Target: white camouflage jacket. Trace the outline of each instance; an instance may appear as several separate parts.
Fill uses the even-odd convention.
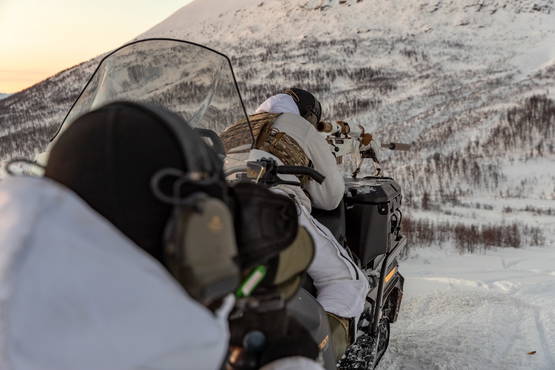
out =
[[[12,178],[0,182],[0,366],[3,370],[42,370],[199,369],[218,369],[226,353],[228,338],[226,315],[218,317],[191,299],[159,263],[141,250],[73,193],[48,179],[34,178]]]
[[[302,147],[306,154],[312,162],[314,169],[326,177],[321,185],[312,180],[306,185],[305,190],[309,193],[314,207],[325,210],[336,209],[343,197],[345,186],[343,178],[336,164],[336,160],[323,136],[310,123],[300,116],[299,111],[291,96],[284,94],[279,94],[269,98],[259,106],[256,112],[283,113],[276,121],[273,126],[276,129],[287,134],[294,139]],[[306,202],[300,201],[306,206]]]
[[[228,344],[227,314],[231,301],[215,315],[191,299],[159,263],[140,249],[76,195],[55,182],[41,178],[11,178],[0,182],[0,370],[216,370],[221,368]],[[321,366],[307,358],[293,357],[276,361],[264,368],[270,370],[304,369],[319,370]]]

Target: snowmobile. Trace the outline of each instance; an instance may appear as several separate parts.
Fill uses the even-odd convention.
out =
[[[368,141],[368,134],[347,132],[345,125],[329,124],[321,129],[339,160],[345,152],[361,156],[358,171],[346,180],[346,191],[343,200],[337,209],[330,211],[314,210],[313,215],[333,233],[338,241],[344,245],[367,276],[371,288],[367,298],[366,309],[358,321],[358,338],[337,365],[326,314],[314,297],[314,290],[309,281],[286,305],[286,314],[294,318],[306,328],[320,349],[319,359],[326,369],[373,369],[385,352],[389,343],[390,325],[396,321],[402,299],[404,279],[399,272],[399,257],[407,242],[401,231],[401,210],[402,196],[400,187],[391,177],[377,176],[358,177],[363,158],[372,158],[377,161],[375,141]],[[51,141],[52,146],[59,134],[79,116],[110,102],[125,100],[160,105],[180,115],[204,137],[221,157],[226,156],[218,135],[228,124],[242,120],[248,123],[248,117],[230,61],[226,55],[199,44],[175,39],[157,38],[134,41],[119,48],[104,57],[69,110]],[[257,176],[257,182],[263,186],[270,187],[281,182],[279,174],[307,175],[315,181],[322,181],[322,176],[310,168],[286,166],[278,166],[275,162],[262,160],[250,165],[263,170],[263,176]],[[251,334],[244,343],[246,353],[259,351],[263,341]],[[256,362],[231,368],[257,368]],[[47,161],[48,150],[38,158],[38,163]]]

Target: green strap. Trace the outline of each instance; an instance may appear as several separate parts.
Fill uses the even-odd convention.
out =
[[[264,278],[266,276],[267,270],[265,266],[260,265],[255,268],[241,284],[239,288],[238,288],[235,295],[239,298],[247,297],[251,295],[251,294]]]

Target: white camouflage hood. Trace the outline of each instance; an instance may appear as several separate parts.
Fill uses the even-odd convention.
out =
[[[255,113],[267,112],[270,113],[292,113],[297,115],[301,115],[295,102],[291,96],[287,94],[277,94],[267,99],[256,109]]]
[[[227,346],[228,335],[225,317],[218,318],[188,297],[160,264],[137,247],[122,234],[75,195],[52,181],[40,178],[12,178],[0,182],[0,370],[125,369],[214,369],[221,365]]]

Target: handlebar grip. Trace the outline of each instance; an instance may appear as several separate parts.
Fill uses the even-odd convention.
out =
[[[301,175],[305,175],[311,178],[319,184],[322,184],[326,177],[320,173],[312,168],[300,166],[277,166],[277,173],[280,174]]]
[[[216,153],[220,155],[225,156],[225,151],[223,143],[221,139],[217,134],[217,133],[212,130],[203,128],[195,128],[195,130],[201,137],[209,139],[211,143],[212,148],[216,151]]]

